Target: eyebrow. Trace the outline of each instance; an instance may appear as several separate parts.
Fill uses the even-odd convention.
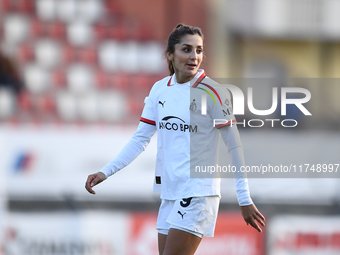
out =
[[[188,44],[182,44],[182,46],[193,47],[192,45]],[[204,47],[202,45],[198,45],[197,47]]]

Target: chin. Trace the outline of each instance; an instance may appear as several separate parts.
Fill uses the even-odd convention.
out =
[[[189,76],[194,75],[197,73],[198,69],[193,69],[195,70],[190,70],[187,72],[186,72]]]

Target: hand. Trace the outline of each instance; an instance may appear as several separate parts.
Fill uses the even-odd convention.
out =
[[[265,226],[264,220],[265,222],[265,217],[260,213],[254,204],[250,204],[252,205],[244,206],[240,206],[242,216],[247,224],[247,225],[249,224],[259,232],[260,232],[261,234],[262,230],[257,223],[258,222],[261,226]]]
[[[98,184],[102,182],[102,181],[106,179],[106,177],[104,173],[100,172],[97,173],[89,175],[86,182],[85,187],[88,192],[92,194],[95,194],[95,191],[91,188]]]

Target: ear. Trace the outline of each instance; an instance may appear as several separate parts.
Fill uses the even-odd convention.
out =
[[[165,55],[167,55],[167,59],[170,61],[173,61],[173,53],[166,52],[168,53]]]

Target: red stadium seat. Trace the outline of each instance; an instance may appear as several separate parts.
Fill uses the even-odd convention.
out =
[[[129,75],[128,86],[128,91],[133,94],[139,94],[141,93],[146,94],[150,91],[148,91],[150,88],[149,82],[149,78],[147,75],[143,74],[137,74],[135,75]]]
[[[124,26],[122,25],[114,25],[116,26],[109,27],[107,30],[107,34],[108,38],[112,39],[121,40],[121,41],[126,40],[127,36],[127,32]]]
[[[32,109],[32,102],[31,95],[26,91],[19,94],[17,100],[18,98],[18,105],[20,110],[27,111],[31,111]]]
[[[131,115],[140,116],[141,116],[144,105],[144,100],[142,100],[138,98],[136,98],[129,96],[128,103],[128,108]]]
[[[62,57],[63,65],[68,65],[76,60],[76,52],[75,48],[68,44],[64,44],[62,51]]]
[[[64,39],[65,37],[65,26],[62,22],[56,21],[52,21],[45,22],[38,19],[34,19],[31,23],[30,30],[32,39],[36,38],[45,37],[50,37],[56,39]]]
[[[30,45],[26,44],[23,44],[19,46],[17,50],[17,55],[16,53],[17,58],[16,58],[20,65],[23,65],[29,62],[33,61],[33,56],[34,56],[32,47]]]
[[[55,110],[55,104],[54,99],[52,96],[48,95],[42,95],[40,96],[35,98],[35,105],[37,112],[44,114],[52,114]]]
[[[96,48],[92,48],[88,47],[90,48],[80,48],[77,53],[77,58],[79,62],[83,62],[87,64],[97,64],[97,50]]]
[[[55,22],[49,23],[46,25],[45,32],[47,36],[58,39],[62,39],[65,38],[65,24],[61,23],[63,22],[56,21]]]
[[[122,12],[120,7],[117,3],[117,1],[107,0],[105,2],[105,9],[106,11],[108,16],[118,16]]]
[[[63,88],[66,86],[66,75],[64,70],[60,69],[57,69],[53,71],[52,76],[52,81],[54,85],[54,87],[58,89]]]
[[[11,0],[3,0],[1,1],[0,2],[0,13],[6,13],[10,11],[11,9]]]
[[[128,76],[124,73],[114,73],[109,75],[109,83],[108,81],[109,88],[113,88],[125,91],[127,91],[128,83]]]
[[[96,72],[95,79],[95,80],[97,87],[98,88],[100,89],[107,88],[109,83],[109,76],[105,71],[99,70]]]
[[[13,8],[14,11],[16,12],[29,13],[27,14],[33,13],[34,7],[33,1],[29,0],[17,0],[12,2]]]
[[[97,24],[93,26],[94,30],[94,35],[96,39],[97,42],[99,42],[106,38],[107,38],[108,34],[108,31],[106,31],[110,28],[109,27],[102,24]]]
[[[152,37],[153,37],[149,27],[146,25],[142,23],[139,24],[140,26],[138,30],[138,37],[137,37],[139,41],[146,41],[152,39]]]
[[[39,38],[40,37],[44,35],[44,29],[43,22],[37,19],[33,19],[30,24],[30,35],[31,39]]]

